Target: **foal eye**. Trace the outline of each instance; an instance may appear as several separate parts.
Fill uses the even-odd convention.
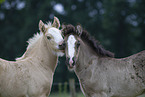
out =
[[[80,41],[77,42],[77,47],[81,46],[80,45]]]
[[[52,38],[49,36],[47,36],[47,39],[50,40]]]

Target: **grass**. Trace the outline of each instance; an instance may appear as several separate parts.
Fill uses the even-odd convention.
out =
[[[145,94],[141,96],[137,96],[140,97],[145,97]]]
[[[51,93],[49,97],[71,97],[69,93]],[[77,93],[77,97],[85,97],[81,92],[79,93]]]
[[[69,93],[51,93],[49,97],[71,97]],[[78,95],[75,97],[85,97],[81,92],[76,94]],[[143,96],[137,96],[140,97],[145,97],[145,95],[141,95]]]

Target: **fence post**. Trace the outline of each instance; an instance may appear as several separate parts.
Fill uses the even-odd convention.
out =
[[[73,79],[69,79],[69,85],[71,97],[76,97],[75,84],[75,80]]]

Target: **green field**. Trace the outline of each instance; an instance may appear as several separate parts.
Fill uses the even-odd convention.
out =
[[[145,97],[145,94],[141,96],[137,96],[140,97]]]
[[[49,97],[71,97],[69,93],[51,93]],[[79,93],[77,93],[77,97],[85,97],[81,92]],[[145,95],[141,95],[143,96],[137,96],[140,97],[145,97]]]
[[[49,97],[71,97],[69,93],[51,93]],[[81,93],[77,93],[77,95],[76,93],[77,97],[86,97]]]

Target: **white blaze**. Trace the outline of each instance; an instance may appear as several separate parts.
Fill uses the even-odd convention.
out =
[[[59,43],[63,41],[63,38],[59,29],[53,27],[53,28],[48,29],[48,33],[50,33],[54,38],[55,43],[57,44],[57,49],[59,44]]]
[[[49,31],[45,34],[49,33],[50,34],[51,34],[54,39],[55,44],[56,42],[55,46],[58,50],[59,49],[59,45],[63,40],[63,36],[62,38],[61,31],[58,29],[53,27],[47,30]],[[58,56],[63,56],[64,54],[64,53],[60,51],[58,52],[54,51],[54,55],[55,54]]]
[[[72,35],[71,34],[68,38],[67,42],[68,46],[68,54],[71,60],[74,56],[75,52],[75,44],[76,40],[74,36]]]

